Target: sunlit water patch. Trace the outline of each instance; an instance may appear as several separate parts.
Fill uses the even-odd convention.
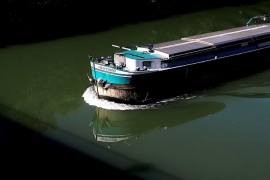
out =
[[[181,99],[182,101],[180,104],[184,103],[183,101],[193,99],[197,96],[193,95],[187,94],[175,97],[165,99],[152,103],[140,105],[133,105],[121,103],[117,103],[112,101],[110,101],[103,99],[99,99],[92,85],[85,90],[85,91],[82,96],[83,97],[85,102],[92,106],[98,107],[109,110],[130,110],[149,109],[161,109],[168,108],[176,105],[174,104],[173,106],[171,103],[180,101]]]

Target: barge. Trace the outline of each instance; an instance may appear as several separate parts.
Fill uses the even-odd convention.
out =
[[[202,80],[232,71],[243,67],[256,65],[264,61],[261,54],[268,55],[270,44],[270,23],[248,25],[253,20],[261,20],[266,21],[270,14],[266,14],[261,16],[255,16],[249,20],[246,26],[187,37],[172,41],[154,44],[120,47],[122,46],[112,45],[125,51],[114,53],[114,57],[102,57],[98,59],[89,56],[92,73],[92,78],[87,75],[91,84],[92,83],[99,98],[104,99],[132,104],[139,104],[162,98],[185,89],[193,85]]]

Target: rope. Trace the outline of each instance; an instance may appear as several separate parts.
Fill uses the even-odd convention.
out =
[[[187,38],[182,38],[180,39],[186,41],[197,42],[203,44],[204,44],[215,47],[216,49],[216,46],[212,43],[211,43],[204,41],[195,39]]]

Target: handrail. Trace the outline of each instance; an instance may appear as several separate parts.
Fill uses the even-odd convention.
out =
[[[270,17],[270,13],[268,14],[261,15],[259,16],[255,16],[250,19],[247,23],[246,25],[248,26],[251,21],[255,19],[255,20],[258,19],[265,21],[269,18],[266,17]]]

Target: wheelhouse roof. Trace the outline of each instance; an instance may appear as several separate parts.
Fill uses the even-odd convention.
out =
[[[123,56],[131,59],[155,59],[160,57],[156,56],[143,52],[132,50],[130,50],[128,51],[121,52],[121,54],[125,55]]]

